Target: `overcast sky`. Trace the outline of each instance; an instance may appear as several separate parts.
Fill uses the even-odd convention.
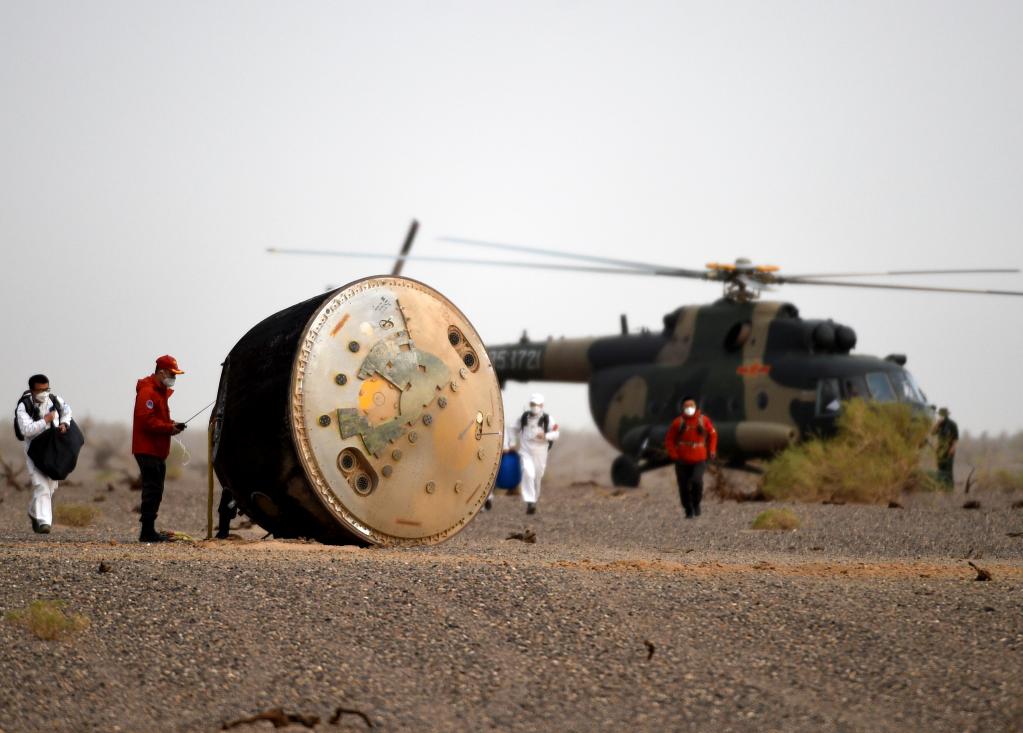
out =
[[[0,1],[0,305],[3,311],[0,381],[12,409],[28,375],[43,370],[81,416],[128,421],[137,378],[151,372],[155,356],[170,352],[186,370],[171,406],[183,419],[214,398],[221,361],[242,333],[265,316],[337,284],[390,269],[384,262],[268,256],[267,246],[397,250],[413,215],[424,222],[415,249],[422,254],[470,254],[434,237],[459,235],[692,267],[747,256],[790,272],[1023,265],[1023,4],[1016,2],[276,2],[16,2]],[[831,317],[857,329],[860,354],[902,353],[932,401],[950,406],[961,427],[976,432],[1022,429],[1023,299],[791,287],[773,295],[795,303],[805,317]],[[531,337],[611,334],[625,311],[634,326],[660,327],[661,315],[683,304],[708,302],[721,294],[713,284],[634,277],[550,274],[410,263],[404,274],[432,284],[465,311],[489,344]],[[555,418],[572,427],[591,426],[584,387],[541,385]],[[914,279],[913,283],[1023,289],[1023,275]],[[518,412],[533,386],[512,385],[505,394],[508,413]]]

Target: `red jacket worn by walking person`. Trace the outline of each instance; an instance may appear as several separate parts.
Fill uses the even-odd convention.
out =
[[[670,459],[688,464],[694,464],[703,462],[710,458],[716,457],[718,436],[710,419],[698,410],[693,416],[681,415],[670,424],[665,440],[665,448]]]
[[[132,453],[153,456],[166,461],[170,451],[170,437],[177,432],[175,424],[170,417],[168,401],[174,390],[165,386],[154,374],[137,381],[136,389],[137,393],[134,410],[132,442]]]

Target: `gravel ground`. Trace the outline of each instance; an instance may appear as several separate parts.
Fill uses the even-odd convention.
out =
[[[149,546],[136,543],[138,493],[93,477],[58,492],[58,503],[87,503],[103,512],[94,526],[34,536],[25,516],[28,494],[0,488],[0,612],[20,608],[37,599],[59,599],[90,620],[89,628],[67,641],[41,641],[11,623],[0,623],[0,731],[208,731],[273,708],[321,719],[316,731],[368,730],[367,720],[352,712],[328,723],[338,706],[364,713],[374,730],[446,730],[988,731],[1023,730],[1023,509],[1010,508],[1020,495],[993,494],[907,497],[902,508],[792,504],[804,526],[791,532],[751,531],[751,519],[772,504],[706,501],[703,517],[683,521],[670,471],[648,474],[639,490],[618,492],[605,485],[611,453],[588,435],[559,444],[537,516],[527,517],[520,499],[502,495],[462,533],[441,546],[409,550],[363,549],[261,539],[259,528],[239,530],[242,540]],[[169,485],[159,525],[198,536],[205,534],[205,488],[195,466]],[[977,582],[967,559],[992,573],[991,582]],[[536,533],[535,545],[505,538],[528,529]],[[242,732],[275,729],[265,721],[233,728]],[[967,497],[980,500],[980,509],[962,509]],[[277,730],[309,730],[298,723]]]

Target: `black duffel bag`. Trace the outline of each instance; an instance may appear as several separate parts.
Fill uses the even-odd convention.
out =
[[[28,455],[37,469],[52,480],[64,480],[76,467],[79,454],[85,443],[85,436],[72,418],[66,432],[62,433],[56,428],[48,429],[34,439],[29,446]]]

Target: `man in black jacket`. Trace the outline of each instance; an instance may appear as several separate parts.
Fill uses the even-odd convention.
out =
[[[953,471],[955,455],[959,437],[957,424],[949,416],[949,411],[947,407],[943,407],[938,411],[939,419],[931,431],[937,438],[936,454],[938,471],[936,476],[940,482],[950,489],[954,486],[954,476]]]

